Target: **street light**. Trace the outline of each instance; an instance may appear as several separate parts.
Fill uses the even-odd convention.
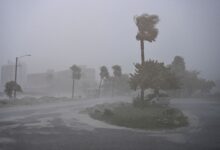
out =
[[[17,71],[18,59],[22,57],[28,56],[32,56],[29,54],[28,55],[24,55],[22,56],[16,57],[15,72],[15,87],[17,84]],[[16,99],[16,86],[14,89],[14,99]]]

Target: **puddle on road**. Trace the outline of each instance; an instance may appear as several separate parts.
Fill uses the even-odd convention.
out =
[[[14,139],[5,137],[0,137],[0,144],[14,143],[16,142]]]

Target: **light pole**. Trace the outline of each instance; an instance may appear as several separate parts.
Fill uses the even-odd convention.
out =
[[[22,56],[16,57],[15,70],[15,87],[17,84],[17,71],[18,59],[22,57],[28,56],[32,56],[29,54],[28,55],[24,55]],[[14,99],[16,99],[16,86],[14,89]]]

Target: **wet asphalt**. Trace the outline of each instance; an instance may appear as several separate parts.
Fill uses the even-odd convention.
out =
[[[97,124],[97,122],[90,123],[87,119],[81,119],[79,112],[87,107],[94,105],[97,103],[111,102],[107,100],[88,100],[82,101],[51,104],[42,107],[40,106],[20,106],[0,109],[0,150],[143,150],[198,150],[220,150],[220,99],[192,99],[175,99],[171,100],[171,106],[176,107],[180,109],[189,116],[191,124],[187,127],[173,130],[153,131],[146,131],[114,127]]]

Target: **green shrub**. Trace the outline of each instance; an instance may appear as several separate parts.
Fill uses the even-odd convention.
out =
[[[134,107],[142,108],[149,107],[151,105],[158,105],[156,104],[151,102],[152,99],[156,97],[156,94],[154,93],[150,94],[148,94],[145,98],[144,100],[140,100],[142,99],[138,96],[133,98],[133,99],[132,103]],[[159,95],[159,99],[160,98],[170,97],[168,95],[164,93],[160,93]]]
[[[109,108],[106,108],[106,106],[103,106],[104,110],[102,111],[92,111],[90,112],[90,116],[95,119],[104,121],[111,124],[128,127],[132,128],[147,129],[170,129],[187,125],[188,123],[187,119],[180,110],[166,106],[166,107],[159,105],[150,105],[146,104],[144,108],[136,107],[135,107],[131,104],[119,104],[119,105],[115,107],[115,103],[113,108],[109,104]]]
[[[142,108],[146,107],[150,105],[150,101],[148,100],[141,100],[140,97],[137,97],[133,98],[133,99],[132,103],[134,107]]]
[[[112,116],[113,114],[112,110],[108,109],[104,109],[103,115],[106,116]]]

